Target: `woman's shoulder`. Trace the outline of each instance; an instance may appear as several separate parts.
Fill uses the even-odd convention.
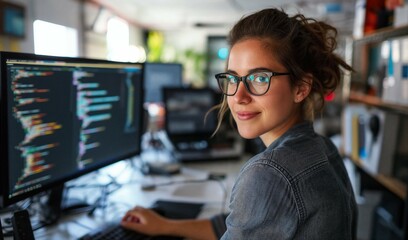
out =
[[[258,165],[263,165],[273,169],[277,170],[283,174],[289,179],[294,178],[301,174],[312,171],[317,171],[322,167],[329,165],[328,157],[330,156],[329,152],[334,151],[332,146],[325,141],[324,138],[318,135],[308,136],[301,136],[287,138],[279,143],[279,144],[272,147],[270,146],[260,153],[252,157],[245,165],[243,169]],[[326,150],[330,148],[330,151]]]

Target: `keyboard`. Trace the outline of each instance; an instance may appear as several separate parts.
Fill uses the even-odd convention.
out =
[[[78,239],[81,240],[181,240],[184,239],[179,237],[161,236],[153,237],[149,236],[130,230],[124,228],[120,225],[116,223],[111,223],[111,224],[104,226],[103,229],[98,229],[87,234]]]
[[[113,223],[103,227],[102,229],[98,229],[87,234],[78,239],[81,240],[125,240],[129,239],[134,240],[146,240],[155,239],[153,238],[134,231],[128,230],[122,227],[117,223]]]
[[[123,228],[118,222],[110,223],[102,227],[92,231],[78,239],[81,240],[124,240],[128,239],[137,240],[180,240],[183,238],[175,237],[163,236],[153,237],[149,236],[130,230]],[[203,204],[199,203],[178,202],[170,201],[158,200],[153,204],[152,209],[153,209],[160,214],[168,218],[177,219],[187,219],[196,218],[201,211]]]

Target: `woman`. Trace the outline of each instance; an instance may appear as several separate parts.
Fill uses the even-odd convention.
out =
[[[230,203],[230,212],[224,224],[222,216],[217,216],[210,220],[195,220],[177,221],[165,219],[146,209],[136,208],[128,212],[121,223],[124,227],[154,235],[174,235],[197,239],[301,239],[356,239],[356,204],[346,170],[335,146],[327,139],[316,134],[313,129],[312,122],[316,110],[323,109],[325,95],[334,91],[340,81],[342,69],[353,70],[343,60],[334,54],[336,43],[336,29],[322,22],[306,18],[300,14],[290,17],[279,9],[265,9],[242,19],[234,26],[229,35],[229,41],[231,48],[226,72],[215,75],[220,87],[225,96],[219,111],[220,121],[229,110],[241,136],[248,139],[259,137],[266,146],[266,150],[250,159],[242,168],[233,188]]]

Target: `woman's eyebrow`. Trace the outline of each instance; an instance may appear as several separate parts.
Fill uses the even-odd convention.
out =
[[[263,67],[259,67],[261,68],[257,68],[249,70],[248,73],[251,73],[263,71],[273,71],[271,69]]]
[[[271,69],[264,67],[260,67],[258,68],[250,69],[248,72],[248,74],[255,73],[255,72],[268,71],[272,71]],[[233,70],[229,69],[228,68],[227,73],[233,74],[238,76],[237,72]]]
[[[237,72],[233,70],[228,69],[226,72],[232,74],[237,75]]]

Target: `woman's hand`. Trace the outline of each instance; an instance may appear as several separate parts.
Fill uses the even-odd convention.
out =
[[[148,235],[155,236],[160,235],[164,235],[168,234],[168,227],[170,223],[169,219],[164,218],[152,210],[137,206],[136,207],[128,211],[122,219],[121,224],[123,227],[132,230]]]
[[[146,235],[155,236],[161,235],[168,236],[175,236],[192,239],[203,240],[213,240],[217,239],[210,220],[208,219],[195,219],[175,220],[166,218],[161,216],[152,210],[137,206],[126,213],[121,222],[121,225],[125,228],[139,232]]]

